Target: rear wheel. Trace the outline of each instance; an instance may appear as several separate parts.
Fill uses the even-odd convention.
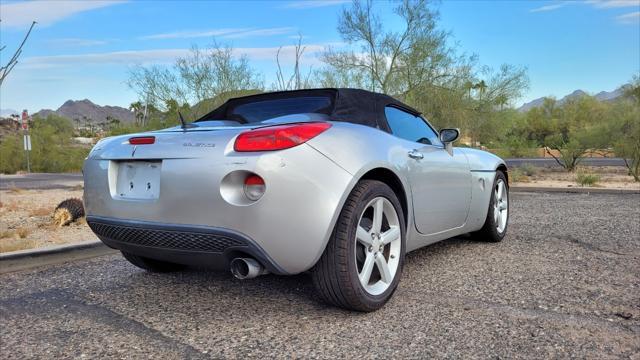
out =
[[[139,256],[129,253],[122,251],[124,258],[134,265],[145,270],[153,272],[170,272],[179,271],[185,268],[186,266],[179,264],[161,261],[144,257]]]
[[[506,177],[502,171],[497,171],[489,206],[486,220],[482,229],[472,234],[475,239],[490,242],[500,242],[505,236],[508,224],[509,208],[509,191]]]
[[[372,180],[365,180],[356,185],[346,202],[326,249],[313,271],[313,281],[319,293],[326,302],[348,309],[362,311],[374,311],[383,306],[393,294],[400,280],[404,261],[405,249],[405,234],[404,219],[401,206],[394,192],[384,183]]]

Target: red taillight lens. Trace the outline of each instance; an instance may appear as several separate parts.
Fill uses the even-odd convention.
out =
[[[245,180],[245,185],[249,186],[256,185],[263,185],[265,184],[263,179],[260,176],[256,175],[249,175]]]
[[[154,144],[155,142],[155,137],[153,136],[147,136],[143,137],[134,137],[129,139],[129,144],[134,145],[139,145]]]
[[[331,127],[331,123],[321,122],[314,123],[305,123],[273,126],[264,128],[255,129],[241,133],[237,138],[234,145],[234,150],[238,152],[272,151],[285,149],[297,146],[313,138]]]
[[[254,174],[246,177],[244,183],[244,189],[245,195],[248,199],[252,201],[256,201],[262,197],[265,192],[266,188],[264,180],[259,176]]]

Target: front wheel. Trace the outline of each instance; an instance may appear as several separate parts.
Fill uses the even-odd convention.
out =
[[[365,180],[358,183],[347,199],[326,249],[312,272],[314,284],[322,297],[328,303],[351,310],[364,311],[373,311],[382,307],[393,294],[400,280],[405,256],[405,235],[404,216],[398,199],[394,192],[384,183],[372,180]]]
[[[486,219],[482,229],[472,234],[476,239],[489,242],[500,242],[506,234],[508,224],[509,212],[509,191],[506,177],[502,171],[497,170]]]

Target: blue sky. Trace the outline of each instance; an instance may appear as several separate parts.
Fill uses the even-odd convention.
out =
[[[170,63],[193,45],[206,46],[215,37],[219,42],[233,45],[238,52],[248,55],[253,67],[262,72],[267,86],[275,79],[275,52],[279,46],[288,46],[283,55],[288,56],[298,34],[303,34],[307,48],[305,63],[311,66],[321,66],[316,55],[327,45],[340,46],[342,40],[336,30],[338,14],[348,2],[342,0],[294,1],[69,1],[19,2],[3,0],[0,6],[0,43],[8,46],[1,54],[3,63],[21,39],[33,18],[39,22],[25,48],[19,63],[0,89],[0,107],[34,112],[42,108],[57,108],[66,100],[87,98],[99,104],[126,106],[137,98],[125,83],[129,68],[135,64]],[[441,27],[450,31],[461,52],[478,55],[480,63],[494,67],[506,63],[527,66],[531,88],[517,104],[542,96],[562,96],[576,89],[595,92],[612,90],[627,81],[640,70],[640,0],[582,1],[445,1],[440,4]],[[393,5],[380,0],[375,6],[380,10],[385,26],[392,27],[401,25],[391,12]]]

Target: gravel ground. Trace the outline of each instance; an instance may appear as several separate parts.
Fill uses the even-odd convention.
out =
[[[135,268],[116,255],[0,276],[0,351],[4,358],[46,357],[191,358],[270,358],[274,357],[363,358],[634,358],[640,360],[640,195],[600,195],[515,193],[512,197],[512,216],[507,238],[500,244],[477,243],[466,238],[452,239],[409,254],[402,282],[394,297],[382,310],[369,314],[351,313],[319,303],[307,275],[286,277],[266,276],[248,281],[235,280],[228,274],[192,270],[176,274],[149,274]]]
[[[52,216],[56,207],[61,201],[71,198],[82,198],[83,192],[81,188],[77,189],[22,190],[0,190],[0,252],[52,246],[70,243],[77,243],[97,240],[97,238],[82,219],[67,226],[61,227],[54,226]]]

